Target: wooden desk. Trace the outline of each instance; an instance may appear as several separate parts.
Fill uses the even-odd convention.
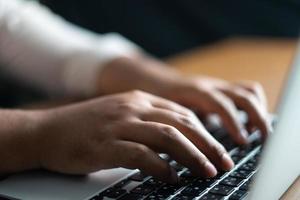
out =
[[[278,39],[247,39],[229,39],[204,48],[196,49],[171,58],[167,60],[168,63],[176,67],[185,74],[204,74],[219,77],[231,81],[242,80],[242,79],[258,81],[262,84],[266,91],[267,97],[269,101],[269,110],[274,111],[280,95],[280,92],[293,57],[296,47],[296,40]],[[283,200],[300,200],[300,178],[298,178],[281,198]]]
[[[167,62],[176,67],[185,74],[204,74],[219,77],[228,80],[233,81],[245,79],[258,81],[264,86],[269,102],[269,110],[274,111],[285,76],[294,54],[296,44],[296,40],[280,39],[229,39],[206,47],[197,49],[178,55],[167,60]]]

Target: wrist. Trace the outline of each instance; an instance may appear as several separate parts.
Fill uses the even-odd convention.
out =
[[[169,67],[163,63],[153,58],[144,56],[138,56],[130,58],[119,58],[112,61],[105,66],[101,72],[97,83],[98,87],[98,92],[102,94],[108,94],[120,92],[123,92],[134,89],[138,89],[146,91],[160,96],[164,96],[166,91],[169,91],[176,87],[182,77],[177,71]]]
[[[0,170],[1,173],[13,173],[21,171],[30,170],[40,168],[39,159],[39,146],[38,142],[39,134],[39,121],[41,121],[41,112],[39,111],[8,110],[1,110],[2,119],[1,120],[2,123],[1,128],[1,137],[0,158],[6,161],[6,165],[1,165]]]

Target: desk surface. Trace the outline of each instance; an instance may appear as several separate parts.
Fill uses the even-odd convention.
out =
[[[182,72],[186,74],[204,74],[219,77],[231,81],[244,80],[252,80],[260,82],[265,89],[269,104],[269,110],[273,112],[279,99],[280,93],[282,87],[296,48],[296,40],[278,39],[247,39],[229,39],[201,49],[196,49],[168,59],[167,62],[177,68]],[[295,182],[283,196],[282,200],[300,199],[300,179],[298,178]]]
[[[293,57],[296,46],[296,40],[280,39],[264,39],[230,39],[202,48],[193,50],[173,57],[167,60],[167,62],[176,67],[185,74],[204,74],[219,77],[230,81],[243,80],[254,80],[259,82],[264,86],[269,102],[269,110],[274,112],[285,76]]]

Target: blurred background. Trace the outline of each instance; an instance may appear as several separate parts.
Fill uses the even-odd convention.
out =
[[[247,79],[261,82],[265,88],[268,98],[272,100],[270,107],[274,111],[276,100],[280,93],[280,89],[295,49],[300,25],[300,0],[205,0],[92,0],[39,0],[56,13],[72,23],[93,31],[99,33],[118,32],[134,42],[151,54],[166,61],[172,66],[177,67],[181,72],[189,74],[203,74],[222,78],[233,81],[237,79]],[[33,102],[38,100],[43,101],[50,97],[23,85],[0,77],[1,81],[0,90],[5,91],[0,98],[0,104],[5,107],[12,107]],[[228,38],[242,38],[242,40],[228,40]]]
[[[76,24],[99,33],[114,32],[118,32],[138,44],[151,54],[160,57],[170,56],[195,47],[203,46],[227,37],[240,36],[290,37],[294,38],[298,36],[300,21],[300,0],[247,0],[243,1],[237,0],[165,0],[78,0],[43,0],[41,1],[54,11],[68,20]]]

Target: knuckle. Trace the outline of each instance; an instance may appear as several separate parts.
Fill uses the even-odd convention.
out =
[[[131,112],[135,110],[136,109],[136,105],[134,103],[128,102],[123,103],[119,104],[119,110],[122,111],[127,112]]]
[[[146,146],[138,144],[136,145],[135,146],[133,150],[133,152],[130,157],[130,160],[135,163],[140,161],[142,159],[140,158],[145,158],[148,153],[149,153],[149,149]]]
[[[175,128],[171,126],[165,126],[161,128],[162,135],[165,142],[169,142],[173,141],[178,140],[179,135],[178,134],[178,130]]]
[[[146,93],[140,90],[133,90],[129,93],[134,97],[142,97],[146,95]]]
[[[192,130],[195,130],[196,128],[195,118],[190,117],[186,116],[180,116],[179,120],[180,122],[183,126],[188,128]]]
[[[212,144],[210,148],[212,149],[213,153],[217,154],[220,158],[224,153],[225,153],[227,152],[223,145],[222,145],[218,143],[213,143],[215,144]]]

